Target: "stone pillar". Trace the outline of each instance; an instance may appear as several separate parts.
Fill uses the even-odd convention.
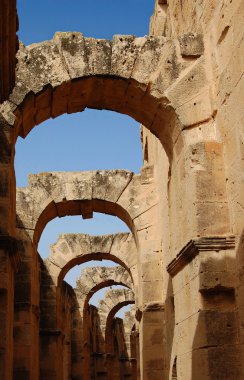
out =
[[[63,364],[62,360],[63,354],[63,337],[60,330],[56,330],[46,329],[41,329],[40,332],[40,379],[51,380],[56,380],[63,379]]]
[[[0,114],[0,203],[0,378],[12,380],[13,356],[13,326],[14,304],[14,276],[19,267],[20,261],[17,242],[15,238],[15,191],[16,187],[15,180],[13,160],[13,128],[9,126],[5,119]],[[0,8],[4,7],[6,11],[10,6],[2,2]],[[5,26],[10,27],[4,18]],[[4,42],[8,44],[9,40]],[[11,9],[14,2],[12,2]]]
[[[63,337],[61,331],[58,327],[57,315],[58,311],[58,302],[59,298],[57,294],[57,287],[49,273],[44,263],[41,260],[41,273],[40,296],[40,376],[45,379],[52,380],[62,379],[63,367],[63,349],[62,351]]]
[[[141,318],[139,326],[140,336],[140,363],[141,379],[145,380],[145,379],[149,380],[153,378],[154,380],[158,380],[163,378],[164,366],[164,308],[163,304],[155,303],[151,303],[143,310],[141,314]]]
[[[176,371],[184,379],[214,380],[218,378],[241,380],[240,352],[238,350],[238,325],[236,311],[235,288],[235,257],[234,252],[235,240],[233,236],[227,237],[212,237],[195,239],[189,242],[181,251],[175,260],[168,266],[168,270],[173,278],[175,317],[174,355],[177,359]]]
[[[78,301],[77,305],[74,307],[72,315],[72,328],[71,351],[71,375],[73,380],[84,380],[83,368],[84,366],[84,353],[83,346],[84,342],[83,335],[83,310],[79,306]]]
[[[142,252],[140,255],[139,272],[139,276],[141,279],[139,298],[139,302],[140,312],[136,314],[139,318],[140,354],[140,362],[141,380],[162,379],[164,370],[164,362],[165,350],[164,345],[165,341],[164,336],[164,315],[163,292],[163,282],[162,265],[160,244],[158,240],[151,240],[149,236],[154,236],[155,230],[149,228],[148,235],[148,239],[146,236],[144,243],[140,241],[142,248]]]
[[[21,243],[21,263],[20,268],[15,277],[14,313],[14,359],[13,368],[14,380],[34,378],[38,378],[39,374],[39,258],[37,252],[34,251],[32,242],[23,236],[21,231],[19,235]]]
[[[14,272],[18,270],[20,259],[17,247],[18,245],[16,239],[6,235],[1,235],[0,238],[0,378],[12,380],[13,354],[13,334],[14,296]]]

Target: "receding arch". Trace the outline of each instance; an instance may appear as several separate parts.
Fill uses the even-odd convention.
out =
[[[82,269],[81,273],[79,277],[76,282],[76,286],[75,290],[77,298],[81,304],[85,308],[88,304],[93,295],[98,291],[104,288],[116,285],[121,285],[129,289],[133,289],[134,287],[133,280],[129,271],[121,266],[111,267],[100,267],[96,266]]]
[[[111,329],[111,324],[114,317],[119,310],[123,307],[135,303],[135,299],[134,292],[128,289],[118,289],[114,290],[108,290],[105,295],[104,299],[99,302],[98,308],[98,312],[101,324],[101,330],[104,335],[106,343],[108,341],[109,333]]]
[[[141,148],[140,127],[138,123],[133,119],[126,115],[111,111],[105,110],[86,109],[83,113],[64,114],[54,119],[49,119],[45,121],[32,130],[25,139],[18,138],[15,148],[15,160],[14,164],[15,168],[17,187],[26,187],[29,173],[37,173],[43,171],[79,171],[125,169],[138,173],[143,164]],[[45,149],[45,155],[42,154]]]
[[[157,207],[158,201],[158,196],[155,185],[151,177],[147,177],[146,173],[142,176],[123,170],[113,170],[109,171],[73,172],[57,172],[43,173],[29,176],[29,183],[27,188],[21,188],[17,189],[17,228],[24,230],[31,238],[36,247],[42,232],[48,222],[56,217],[61,217],[69,215],[81,215],[85,218],[91,218],[94,211],[116,216],[126,223],[132,232],[138,246],[136,230],[141,228],[141,225],[152,224],[151,220],[147,216],[154,207]]]
[[[51,245],[50,256],[44,261],[46,267],[54,282],[58,285],[60,285],[66,274],[73,266],[82,264],[88,261],[97,260],[110,260],[115,262],[125,269],[129,274],[133,283],[137,283],[137,250],[133,236],[129,233],[117,233],[119,234],[107,235],[100,235],[96,236],[84,234],[64,234],[60,235],[56,243]]]

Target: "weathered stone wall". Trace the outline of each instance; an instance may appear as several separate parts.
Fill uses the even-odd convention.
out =
[[[13,321],[14,305],[13,301],[14,297],[14,272],[17,270],[19,261],[17,244],[13,236],[9,236],[10,230],[5,228],[9,221],[13,215],[11,209],[15,209],[14,202],[10,200],[8,188],[10,181],[13,191],[15,186],[15,180],[9,178],[4,168],[8,161],[6,158],[9,147],[5,137],[4,127],[1,124],[0,133],[0,160],[2,164],[0,170],[0,213],[3,220],[0,230],[0,306],[0,378],[7,378],[11,379],[13,370]],[[2,102],[8,98],[15,84],[16,55],[18,48],[18,38],[16,34],[18,27],[18,22],[16,6],[16,0],[0,1],[0,100]],[[9,203],[8,211],[5,209],[6,203]],[[13,174],[10,170],[9,175]]]
[[[182,36],[182,47],[184,51],[184,58],[194,62],[197,50],[189,52],[192,36],[202,35],[205,48],[205,66],[207,70],[208,96],[212,104],[212,115],[208,118],[201,118],[189,128],[184,128],[184,138],[192,153],[188,155],[187,150],[184,161],[178,163],[179,170],[169,166],[168,161],[157,140],[147,129],[142,127],[142,136],[144,155],[144,165],[153,167],[156,182],[160,192],[160,212],[157,217],[162,236],[163,266],[173,262],[168,267],[172,280],[164,269],[165,315],[167,328],[166,333],[166,356],[171,362],[171,367],[178,368],[178,377],[186,379],[201,375],[203,379],[221,377],[230,379],[243,377],[244,370],[240,364],[240,350],[243,356],[243,289],[243,200],[243,178],[239,175],[243,170],[243,108],[242,104],[243,92],[243,29],[243,1],[221,1],[217,2],[158,0],[155,5],[155,12],[151,19],[150,33],[155,36],[177,37]],[[227,240],[208,241],[193,250],[201,252],[201,260],[195,258],[191,265],[186,263],[191,260],[189,255],[185,262],[186,267],[182,270],[178,260],[173,260],[175,253],[180,251],[184,263],[184,253],[189,251],[190,245],[181,251],[184,245],[179,234],[186,236],[192,220],[186,218],[183,226],[180,221],[180,215],[187,215],[185,207],[190,208],[197,198],[202,199],[209,197],[209,206],[203,217],[199,217],[199,226],[204,225],[199,236],[213,236],[217,234],[221,237],[227,236]],[[200,116],[197,106],[201,95],[201,91],[189,101],[187,97],[187,87],[182,86],[183,105],[190,115]],[[200,374],[194,364],[195,357],[202,351],[209,357],[209,365]],[[201,323],[212,319],[220,321],[212,326],[208,323],[209,334],[215,337],[209,345],[214,347],[207,349],[203,339],[205,333]],[[219,210],[214,213],[211,204],[218,203],[225,192],[225,201],[228,205],[226,216]],[[212,149],[212,167],[204,165],[204,149],[210,158]],[[229,327],[229,334],[223,334],[222,327],[228,319],[233,323],[226,322]],[[173,233],[179,243],[174,251],[171,237]],[[238,348],[228,350],[228,344],[231,340]],[[192,193],[194,186],[193,177],[197,173],[196,192]],[[193,345],[195,351],[194,356],[187,354]],[[204,312],[200,319],[196,315],[202,308]],[[202,145],[206,137],[208,133],[209,144]],[[206,228],[206,220],[212,223],[211,228]],[[202,99],[199,104],[203,111],[205,104]],[[188,193],[187,198],[183,192],[185,185]],[[192,238],[198,237],[197,233],[192,231]],[[190,331],[194,332],[192,337],[188,336]],[[171,268],[179,266],[176,272]],[[177,173],[175,178],[173,170]],[[235,237],[228,240],[231,235]]]
[[[150,28],[151,37],[115,36],[112,41],[85,38],[79,33],[57,33],[51,41],[19,48],[16,72],[17,84],[12,93],[0,107],[0,305],[0,377],[12,380],[12,367],[15,378],[38,378],[39,366],[47,378],[69,377],[72,370],[73,353],[79,361],[83,353],[70,350],[68,342],[75,346],[71,333],[79,334],[79,322],[84,323],[72,290],[62,283],[65,273],[74,265],[90,258],[111,257],[130,272],[134,287],[136,303],[136,334],[140,361],[139,371],[142,380],[169,378],[208,380],[241,380],[243,376],[244,317],[243,208],[243,178],[239,175],[243,170],[243,4],[242,0],[201,1],[157,0]],[[48,173],[30,176],[29,187],[17,190],[17,219],[16,223],[16,190],[14,170],[14,145],[18,136],[25,137],[34,126],[51,117],[83,110],[87,107],[111,110],[127,114],[143,124],[142,133],[144,164],[140,175],[122,171],[78,173]],[[88,241],[82,237],[83,244],[69,244],[69,239],[62,236],[45,265],[38,257],[37,244],[45,225],[55,217],[78,214],[88,219],[96,211],[118,216],[130,227],[131,234],[120,235],[124,244],[118,244],[119,252],[113,252],[113,238]],[[86,321],[90,320],[88,334],[84,351],[88,374],[107,378],[107,363],[103,355],[105,346],[96,310],[90,306]],[[13,83],[13,36],[16,32],[14,14],[7,11],[11,23],[2,22],[2,34],[11,29],[5,46],[11,46],[0,63],[1,98],[5,98]],[[121,344],[122,324],[114,321],[115,334]],[[1,2],[0,16],[14,4]],[[50,362],[50,353],[55,353],[56,363]],[[85,249],[81,256],[77,251],[81,246]],[[136,253],[131,256],[125,248]],[[91,360],[91,352],[97,353]]]
[[[7,1],[3,0],[0,4],[0,23],[1,27],[0,34],[0,95],[0,102],[7,100],[15,84],[15,69],[17,61],[16,55],[18,48],[18,38],[16,34],[18,27],[18,19],[16,7],[16,0],[9,0]]]

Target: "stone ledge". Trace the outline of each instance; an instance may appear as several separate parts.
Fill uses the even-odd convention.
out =
[[[201,34],[187,33],[182,35],[179,38],[180,47],[182,56],[185,57],[192,57],[197,58],[204,54],[204,46],[203,37]]]
[[[196,239],[190,240],[183,248],[176,257],[168,264],[167,269],[168,273],[173,277],[185,267],[189,263],[202,251],[217,251],[231,249],[235,249],[235,236],[231,236],[223,237],[214,236],[212,237],[203,237]]]
[[[164,303],[160,302],[151,302],[144,306],[143,312],[154,311],[164,311],[165,305],[164,307]]]
[[[126,357],[119,357],[119,361],[123,362],[127,361],[125,362],[135,362],[138,360],[136,358]]]
[[[135,315],[135,319],[140,322],[144,313],[147,312],[151,312],[164,311],[165,307],[165,304],[159,301],[156,301],[146,304],[142,307],[138,307],[136,310]],[[136,335],[136,332],[135,333]]]
[[[61,331],[60,330],[44,329],[40,329],[40,335],[43,336],[43,335],[50,336],[59,336],[61,335]]]
[[[13,267],[16,272],[18,271],[20,264],[21,260],[19,251],[21,246],[22,242],[14,237],[7,235],[0,235],[0,249],[1,249],[7,252]]]

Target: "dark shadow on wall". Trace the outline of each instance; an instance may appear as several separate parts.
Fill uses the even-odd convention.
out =
[[[168,282],[166,301],[165,304],[165,338],[166,342],[165,347],[166,352],[165,363],[165,378],[168,379],[170,378],[170,366],[172,353],[173,343],[175,331],[174,332],[175,326],[175,316],[174,297],[173,290],[172,279],[170,276]]]
[[[198,313],[197,327],[194,335],[192,357],[192,373],[191,380],[243,380],[243,375],[241,368],[240,345],[236,297],[236,259],[225,256],[223,251],[218,254],[222,256],[219,260],[210,258],[201,264],[199,273],[200,285],[199,290],[202,302],[202,306]]]
[[[40,354],[39,358],[40,362],[40,377],[41,379],[54,377],[53,378],[61,377],[66,378],[71,375],[72,361],[72,327],[73,311],[76,300],[74,291],[72,287],[63,281],[59,289],[53,281],[42,259],[40,258],[40,324],[39,328],[40,334]]]

